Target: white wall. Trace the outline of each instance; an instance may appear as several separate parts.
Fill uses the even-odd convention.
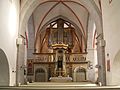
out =
[[[111,61],[111,66],[112,68],[114,66],[113,61],[114,63],[114,59],[117,53],[120,49],[120,38],[119,40],[120,36],[120,9],[119,11],[120,7],[120,0],[113,0],[111,4],[109,4],[109,0],[100,0],[102,1],[103,21],[103,27],[104,35],[106,42],[106,54],[109,53],[109,57]],[[114,80],[115,76],[113,74],[115,70],[111,69],[111,71],[109,72],[107,72],[107,84],[110,84],[108,85],[113,84],[111,85],[115,84],[116,85],[120,83],[117,83],[118,82],[120,82],[120,79],[116,79],[119,81],[116,81],[116,82],[116,84]],[[120,75],[120,72],[116,73]],[[116,70],[118,69],[120,68],[116,68]],[[120,61],[118,62],[119,64],[120,62]]]
[[[92,18],[90,17],[89,16],[89,20],[88,24],[89,22],[88,27],[88,34],[87,47],[87,51],[88,53],[86,58],[88,62],[89,61],[90,61],[90,65],[94,66],[92,67],[94,68],[88,69],[87,79],[93,82],[97,81],[96,80],[95,77],[96,79],[95,74],[95,64],[97,63],[95,63],[97,60],[94,55],[95,49],[93,47],[93,38],[94,40],[93,36],[94,38],[94,34],[96,27],[93,25],[95,24]]]
[[[18,34],[19,16],[19,1],[17,0],[0,0],[0,47],[6,54],[8,59],[10,71],[10,85],[14,85],[15,83],[15,73],[14,73],[11,71],[16,69],[16,55],[17,53],[16,40]]]
[[[113,64],[113,68],[112,66],[113,70],[112,68],[113,72],[112,70],[112,75],[113,79],[112,77],[112,83],[115,84],[120,85],[120,68],[119,70],[120,64],[120,50],[115,57]]]
[[[33,20],[33,16],[31,16],[28,22],[28,36],[29,34],[28,39],[28,48],[27,51],[28,49],[27,53],[28,51],[27,55],[28,60],[29,59],[33,58],[34,47],[35,37],[35,30]]]

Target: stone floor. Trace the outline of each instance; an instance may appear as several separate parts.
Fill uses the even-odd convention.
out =
[[[33,83],[29,83],[26,85],[20,85],[23,86],[57,86],[55,87],[60,86],[62,87],[63,86],[99,86],[91,82],[64,82],[66,83],[60,82],[35,82]]]
[[[74,82],[62,83],[58,82],[60,83],[52,82],[46,82],[42,83],[38,82],[33,82],[35,83],[30,83],[27,85],[21,85],[18,87],[0,87],[0,90],[120,90],[120,86],[99,86],[93,83],[89,82]]]

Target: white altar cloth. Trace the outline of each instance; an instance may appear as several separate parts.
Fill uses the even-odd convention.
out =
[[[57,77],[50,77],[49,81],[50,80],[52,82],[72,82],[72,78],[70,77],[65,77],[59,76]]]

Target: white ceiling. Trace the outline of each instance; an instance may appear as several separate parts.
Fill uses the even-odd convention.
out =
[[[49,21],[54,18],[58,16],[63,16],[75,23],[80,29],[84,36],[85,32],[86,33],[88,21],[88,16],[89,14],[87,10],[82,6],[76,3],[72,2],[71,2],[68,0],[68,2],[63,2],[65,1],[59,2],[47,2],[43,4],[42,4],[34,10],[33,14],[34,18],[35,29],[36,31],[41,29],[43,26],[44,25]]]
[[[93,16],[91,17],[94,19],[96,20],[94,21],[98,21],[99,16],[101,15],[100,9],[100,0],[21,0],[21,20],[23,20],[21,24],[21,25],[23,29],[28,20],[31,15],[33,16],[34,27],[36,32],[36,36],[38,33],[38,32],[43,30],[44,25],[49,24],[50,21],[55,20],[55,18],[59,18],[60,16],[64,17],[67,21],[75,25],[76,26],[78,31],[75,31],[78,33],[76,33],[79,38],[81,38],[81,34],[82,35],[85,41],[83,42],[87,43],[87,38],[89,17]]]

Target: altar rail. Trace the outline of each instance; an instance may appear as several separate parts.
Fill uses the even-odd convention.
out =
[[[56,61],[55,58],[55,53],[38,53],[34,54],[34,57],[33,62],[55,62]],[[86,54],[79,54],[75,53],[69,54],[66,53],[65,56],[66,58],[66,62],[82,62],[86,61]]]

